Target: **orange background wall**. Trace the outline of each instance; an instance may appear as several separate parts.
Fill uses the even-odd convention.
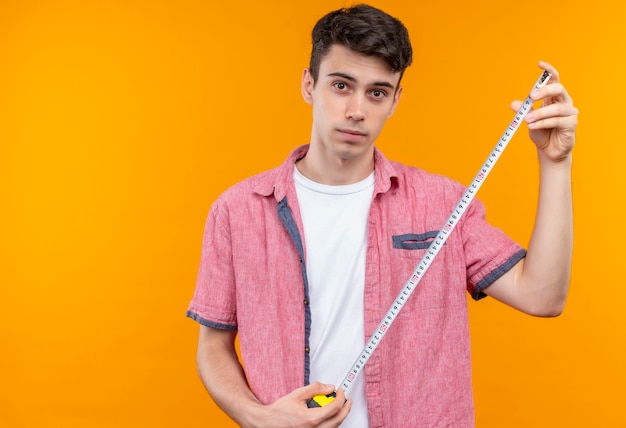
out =
[[[204,221],[211,202],[224,188],[251,174],[279,164],[293,146],[308,142],[311,112],[299,94],[300,75],[308,60],[310,29],[320,15],[345,3],[331,0],[301,3],[288,0],[231,2],[154,0],[148,1],[3,1],[0,11],[0,427],[128,427],[231,426],[202,389],[194,365],[197,325],[183,316],[194,288]],[[461,1],[429,2],[380,0],[372,3],[401,18],[409,28],[416,53],[414,65],[406,73],[401,106],[378,142],[388,157],[448,175],[468,185],[512,117],[509,101],[525,97],[540,73],[535,63],[542,58],[555,63],[581,111],[573,179],[575,194],[575,255],[570,297],[565,314],[557,319],[533,319],[489,300],[471,304],[477,427],[625,427],[626,323],[623,309],[626,291],[621,270],[626,239],[623,217],[625,143],[623,135],[625,87],[626,3],[619,1]],[[531,229],[538,181],[535,155],[524,130],[517,135],[479,195],[488,207],[489,218],[525,246]]]

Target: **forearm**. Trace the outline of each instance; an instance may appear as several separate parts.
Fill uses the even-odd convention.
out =
[[[571,166],[572,162],[571,153],[563,160],[557,163],[543,158],[540,152],[541,175],[536,220],[528,247],[528,251],[523,267],[520,287],[533,296],[533,311],[540,315],[558,315],[563,309],[569,285],[573,243],[572,193],[571,184]]]
[[[335,386],[322,384],[318,382],[299,388],[269,405],[261,404],[249,387],[242,367],[236,354],[234,345],[235,333],[201,326],[197,358],[200,377],[210,395],[225,413],[243,427],[270,427],[274,428],[291,427],[307,427],[334,428],[339,426],[349,413],[351,406],[351,400],[347,399],[340,388],[337,392],[337,399],[322,408],[309,409],[305,403],[313,396],[330,394]]]
[[[243,427],[252,426],[251,421],[255,420],[255,414],[261,410],[262,406],[249,387],[242,367],[238,359],[234,346],[235,332],[220,332],[205,327],[201,327],[200,337],[197,358],[197,364],[200,377],[206,389],[218,406],[229,416]]]
[[[534,109],[525,116],[529,129],[529,136],[537,147],[541,173],[537,214],[526,257],[519,262],[487,288],[486,292],[501,301],[524,312],[538,316],[555,316],[560,314],[564,307],[569,285],[573,243],[573,225],[571,180],[572,152],[575,142],[575,130],[577,125],[578,109],[574,106],[571,98],[560,81],[558,72],[550,63],[540,62],[540,67],[553,75],[549,84],[531,93],[533,100],[542,102],[541,107]],[[522,101],[511,103],[514,110],[521,107]]]

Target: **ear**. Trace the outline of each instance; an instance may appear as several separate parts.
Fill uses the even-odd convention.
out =
[[[399,87],[394,96],[394,98],[393,103],[389,112],[388,117],[391,117],[394,113],[397,107],[402,94],[403,87]]]
[[[308,68],[305,68],[303,72],[301,87],[302,96],[307,103],[311,105],[313,104],[313,98],[312,94],[314,87],[314,80]]]

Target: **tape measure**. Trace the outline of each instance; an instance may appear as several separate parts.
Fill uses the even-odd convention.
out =
[[[417,286],[420,281],[473,199],[504,150],[516,132],[523,119],[531,109],[533,101],[529,94],[485,162],[476,175],[473,181],[467,188],[440,231],[430,245],[419,263],[374,332],[342,382],[341,387],[346,395],[376,348]],[[333,401],[336,395],[334,392],[328,395],[317,395],[306,402],[308,407],[321,407]],[[533,90],[539,89],[547,83],[552,75],[545,70],[535,84]]]

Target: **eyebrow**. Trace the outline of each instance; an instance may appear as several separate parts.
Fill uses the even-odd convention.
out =
[[[342,72],[335,72],[333,73],[329,73],[328,76],[336,77],[340,77],[352,82],[356,82],[358,80],[354,78],[354,77]],[[386,87],[395,90],[395,86],[390,83],[391,82],[383,81],[373,82],[373,86]]]

